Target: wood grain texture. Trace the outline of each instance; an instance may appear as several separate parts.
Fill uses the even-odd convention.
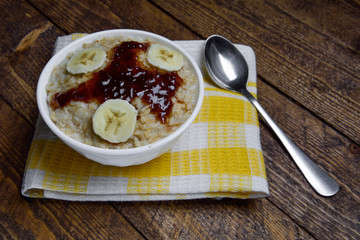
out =
[[[106,0],[101,2],[97,1],[83,1],[79,2],[63,1],[58,1],[54,4],[53,1],[31,0],[33,4],[50,18],[62,29],[68,33],[79,32],[91,33],[103,30],[118,28],[119,29],[136,29],[150,31],[164,36],[170,39],[178,40],[197,39],[198,37],[184,26],[160,10],[152,4],[145,0],[125,1]],[[70,6],[76,10],[68,14],[68,10]],[[63,17],[66,14],[66,18]]]
[[[0,64],[1,68],[0,75],[0,95],[15,109],[25,118],[34,125],[38,113],[36,105],[36,99],[35,92],[37,81],[43,67],[50,58],[52,54],[52,49],[56,38],[60,32],[54,28],[54,26],[32,7],[24,1],[0,1],[1,16],[4,20],[0,27],[0,31],[3,33],[1,41],[3,47],[1,47]]]
[[[322,1],[317,4],[301,1],[306,7],[296,9],[302,12],[303,18],[297,16],[290,7],[287,13],[285,8],[281,9],[272,3],[263,0],[234,2],[222,1],[211,2],[205,1],[183,1],[176,4],[161,0],[155,0],[156,4],[175,17],[181,20],[195,32],[199,32],[203,38],[215,33],[220,33],[234,42],[248,45],[254,48],[257,58],[258,74],[279,90],[321,118],[326,122],[359,144],[360,140],[360,109],[360,70],[359,66],[360,56],[354,49],[354,45],[346,46],[347,38],[358,39],[360,29],[354,23],[358,22],[358,8],[354,8],[355,13],[350,15],[343,9],[349,4],[339,1],[332,2]],[[323,14],[320,22],[330,22],[339,21],[341,26],[345,24],[350,35],[336,35],[320,25],[308,25],[307,21],[302,20],[306,15],[306,9],[328,9],[321,12],[332,11],[335,7],[334,5],[342,6],[336,16],[336,20],[333,20],[334,14]]]
[[[137,228],[149,239],[314,239],[307,232],[300,228],[287,216],[280,211],[266,199],[260,200],[239,200],[226,199],[222,200],[201,200],[164,202],[124,203],[115,204],[121,213]]]
[[[282,10],[285,13],[289,14],[294,18],[315,29],[324,35],[330,38],[335,42],[342,45],[347,48],[359,53],[360,47],[358,24],[358,17],[360,13],[359,2],[353,1],[298,1],[287,1],[279,0],[269,2],[275,7]],[[325,3],[327,7],[323,7]]]
[[[0,41],[0,115],[0,234],[0,238],[9,239],[359,239],[360,189],[359,185],[360,167],[359,133],[360,128],[359,31],[360,1],[260,1],[194,1],[132,0],[116,1],[108,0],[100,1],[40,0],[18,1],[0,0],[0,13],[2,37]],[[278,140],[264,122],[260,119],[261,137],[270,188],[271,196],[265,199],[249,200],[202,200],[163,202],[69,202],[45,199],[41,200],[21,197],[20,191],[26,159],[34,131],[34,125],[38,114],[35,99],[36,82],[42,69],[51,56],[56,37],[75,32],[93,32],[112,28],[132,28],[154,32],[175,40],[200,39],[212,34],[221,34],[235,42],[250,45],[255,51],[257,59],[259,101],[280,126],[307,154],[340,183],[340,191],[336,196],[329,198],[319,197],[310,187]]]

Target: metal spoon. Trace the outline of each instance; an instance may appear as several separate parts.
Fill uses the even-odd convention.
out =
[[[213,35],[206,40],[204,51],[205,61],[205,65],[210,76],[216,84],[223,88],[231,90],[240,93],[248,99],[260,113],[280,139],[307,180],[317,193],[323,196],[331,196],[337,193],[339,186],[335,180],[326,173],[304,154],[286,135],[278,126],[262,107],[259,103],[248,91],[246,87],[248,76],[248,67],[244,58],[238,49],[227,39],[221,36]]]

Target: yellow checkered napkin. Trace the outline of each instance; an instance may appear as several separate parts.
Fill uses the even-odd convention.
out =
[[[228,197],[235,198],[247,198],[266,197],[269,193],[260,141],[260,136],[257,113],[253,106],[243,97],[239,94],[217,88],[209,80],[205,78],[205,96],[202,108],[195,121],[171,150],[158,158],[142,165],[122,168],[102,165],[87,159],[67,146],[50,131],[40,117],[37,123],[35,134],[27,161],[23,183],[22,194],[29,197],[50,198],[67,200],[92,201],[173,200],[179,199],[216,198]],[[247,61],[250,69],[249,76],[248,90],[256,96],[256,71],[255,56],[253,50],[249,46],[237,45]],[[177,44],[188,52],[202,68],[202,52],[204,41],[176,41]],[[73,40],[78,34],[57,38],[55,52]]]

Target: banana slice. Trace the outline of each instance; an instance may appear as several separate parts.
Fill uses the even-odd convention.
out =
[[[71,58],[67,64],[67,69],[70,73],[75,74],[90,72],[97,69],[98,68],[103,64],[106,58],[106,54],[104,50],[97,48],[86,48],[88,49],[84,49],[73,56]]]
[[[112,143],[118,143],[127,141],[133,134],[135,127],[137,115],[137,111],[133,105],[124,100],[118,99],[114,99],[106,101],[98,107],[93,116],[93,129],[95,133],[104,139]]]
[[[164,46],[159,44],[152,44],[148,50],[147,57],[148,62],[152,65],[161,69],[168,71],[175,71],[180,70],[184,63],[183,56],[179,51]]]

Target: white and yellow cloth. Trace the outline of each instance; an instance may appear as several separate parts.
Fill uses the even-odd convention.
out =
[[[29,197],[84,201],[131,201],[154,200],[172,200],[206,198],[252,198],[268,196],[269,192],[260,140],[259,124],[256,110],[242,95],[221,89],[213,85],[204,72],[205,80],[205,95],[202,108],[195,121],[169,152],[143,165],[127,167],[115,167],[102,165],[87,159],[67,146],[52,133],[40,117],[37,123],[35,134],[28,157],[23,181],[22,194]],[[249,66],[249,77],[248,90],[255,96],[257,92],[256,79],[256,65],[254,52],[249,46],[237,45],[238,49],[242,52]],[[204,41],[174,41],[189,53],[203,70],[202,53]],[[80,35],[70,35],[57,38],[55,52],[59,50]]]

